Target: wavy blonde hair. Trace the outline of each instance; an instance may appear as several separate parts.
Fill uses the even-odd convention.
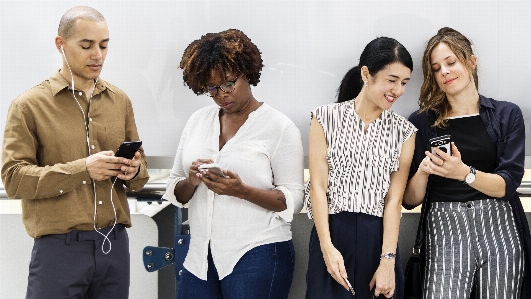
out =
[[[433,74],[431,63],[431,54],[434,48],[441,43],[445,43],[449,47],[473,78],[477,90],[479,84],[478,82],[477,67],[471,64],[471,60],[474,55],[471,41],[466,37],[456,30],[448,27],[444,27],[439,30],[436,35],[429,40],[423,55],[422,66],[424,80],[421,88],[419,100],[419,113],[429,109],[434,111],[439,115],[434,125],[436,127],[442,128],[447,126],[446,120],[451,108],[445,93],[440,88]]]

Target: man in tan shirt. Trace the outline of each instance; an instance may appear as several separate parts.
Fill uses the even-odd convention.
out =
[[[129,250],[128,237],[125,228],[132,226],[124,185],[132,190],[140,190],[149,179],[146,160],[142,149],[138,150],[132,159],[115,157],[114,152],[123,141],[139,140],[130,99],[121,90],[99,78],[107,52],[109,33],[106,21],[99,12],[89,7],[74,7],[65,13],[60,22],[55,44],[63,60],[62,68],[43,82],[23,93],[12,102],[8,112],[2,152],[2,178],[8,197],[22,200],[23,221],[29,235],[35,239],[30,265],[26,298],[128,298],[129,282]]]

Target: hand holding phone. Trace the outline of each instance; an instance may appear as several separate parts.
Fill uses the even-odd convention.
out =
[[[225,176],[222,171],[220,166],[216,163],[212,163],[210,164],[203,164],[198,167],[199,171],[206,170],[207,170],[210,172],[219,176],[225,177]]]
[[[130,142],[123,142],[118,149],[115,154],[116,157],[121,157],[129,159],[133,159],[133,158],[135,154],[139,149],[142,144],[142,141],[132,141]]]
[[[450,144],[451,140],[451,136],[449,135],[442,135],[444,136],[440,136],[433,138],[430,139],[429,142],[431,150],[432,153],[438,156],[435,152],[433,148],[438,148],[447,154],[451,155],[451,148]]]

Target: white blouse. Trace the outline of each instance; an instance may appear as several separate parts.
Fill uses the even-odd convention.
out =
[[[208,265],[207,258],[209,243],[211,248],[212,255],[220,280],[230,274],[238,261],[249,250],[260,245],[290,240],[292,236],[290,224],[293,218],[293,214],[301,211],[303,203],[303,161],[304,157],[300,131],[288,117],[264,103],[257,110],[251,113],[246,121],[232,138],[219,150],[220,123],[219,118],[219,107],[215,105],[198,110],[191,116],[182,134],[173,166],[163,198],[180,207],[189,208],[188,214],[191,236],[190,248],[184,263],[184,267],[199,278],[206,281]],[[236,172],[245,184],[264,190],[277,189],[284,193],[288,209],[281,212],[275,212],[265,209],[246,200],[230,196],[215,194],[202,183],[198,185],[190,201],[185,206],[175,200],[174,189],[176,184],[188,176],[191,163],[199,158],[212,159],[224,169]]]
[[[354,100],[330,104],[318,107],[312,114],[323,128],[328,148],[327,159],[329,170],[327,195],[329,214],[335,214],[343,211],[356,212],[383,217],[384,205],[384,200],[390,186],[390,179],[391,173],[398,170],[399,164],[399,159],[403,143],[417,131],[414,125],[403,117],[390,110],[383,110],[379,117],[368,125],[367,131],[364,133],[364,123],[357,115],[354,108]],[[308,183],[305,192],[305,200],[309,218],[313,217],[309,197],[310,183]]]

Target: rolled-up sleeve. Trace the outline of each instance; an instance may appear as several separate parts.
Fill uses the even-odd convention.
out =
[[[298,213],[302,210],[304,190],[303,182],[304,178],[304,156],[300,132],[296,126],[291,122],[286,122],[280,139],[276,149],[271,159],[271,165],[274,178],[274,183],[275,189],[279,190],[285,194],[287,209],[276,213],[278,215],[287,222],[292,222],[294,213]]]
[[[501,199],[509,200],[514,196],[516,189],[520,186],[524,173],[525,147],[525,127],[522,112],[518,106],[512,104],[497,111],[496,116],[501,118],[501,133],[497,145],[497,149],[499,153],[499,162],[498,166],[493,173],[500,175],[505,181],[506,185],[505,196]]]
[[[175,187],[178,183],[187,178],[187,172],[183,168],[183,151],[191,125],[190,126],[191,120],[189,120],[183,131],[176,154],[171,172],[166,184],[166,190],[162,198],[165,199],[174,205],[181,208],[188,208],[190,203],[183,204],[177,201],[176,197],[174,193]]]

